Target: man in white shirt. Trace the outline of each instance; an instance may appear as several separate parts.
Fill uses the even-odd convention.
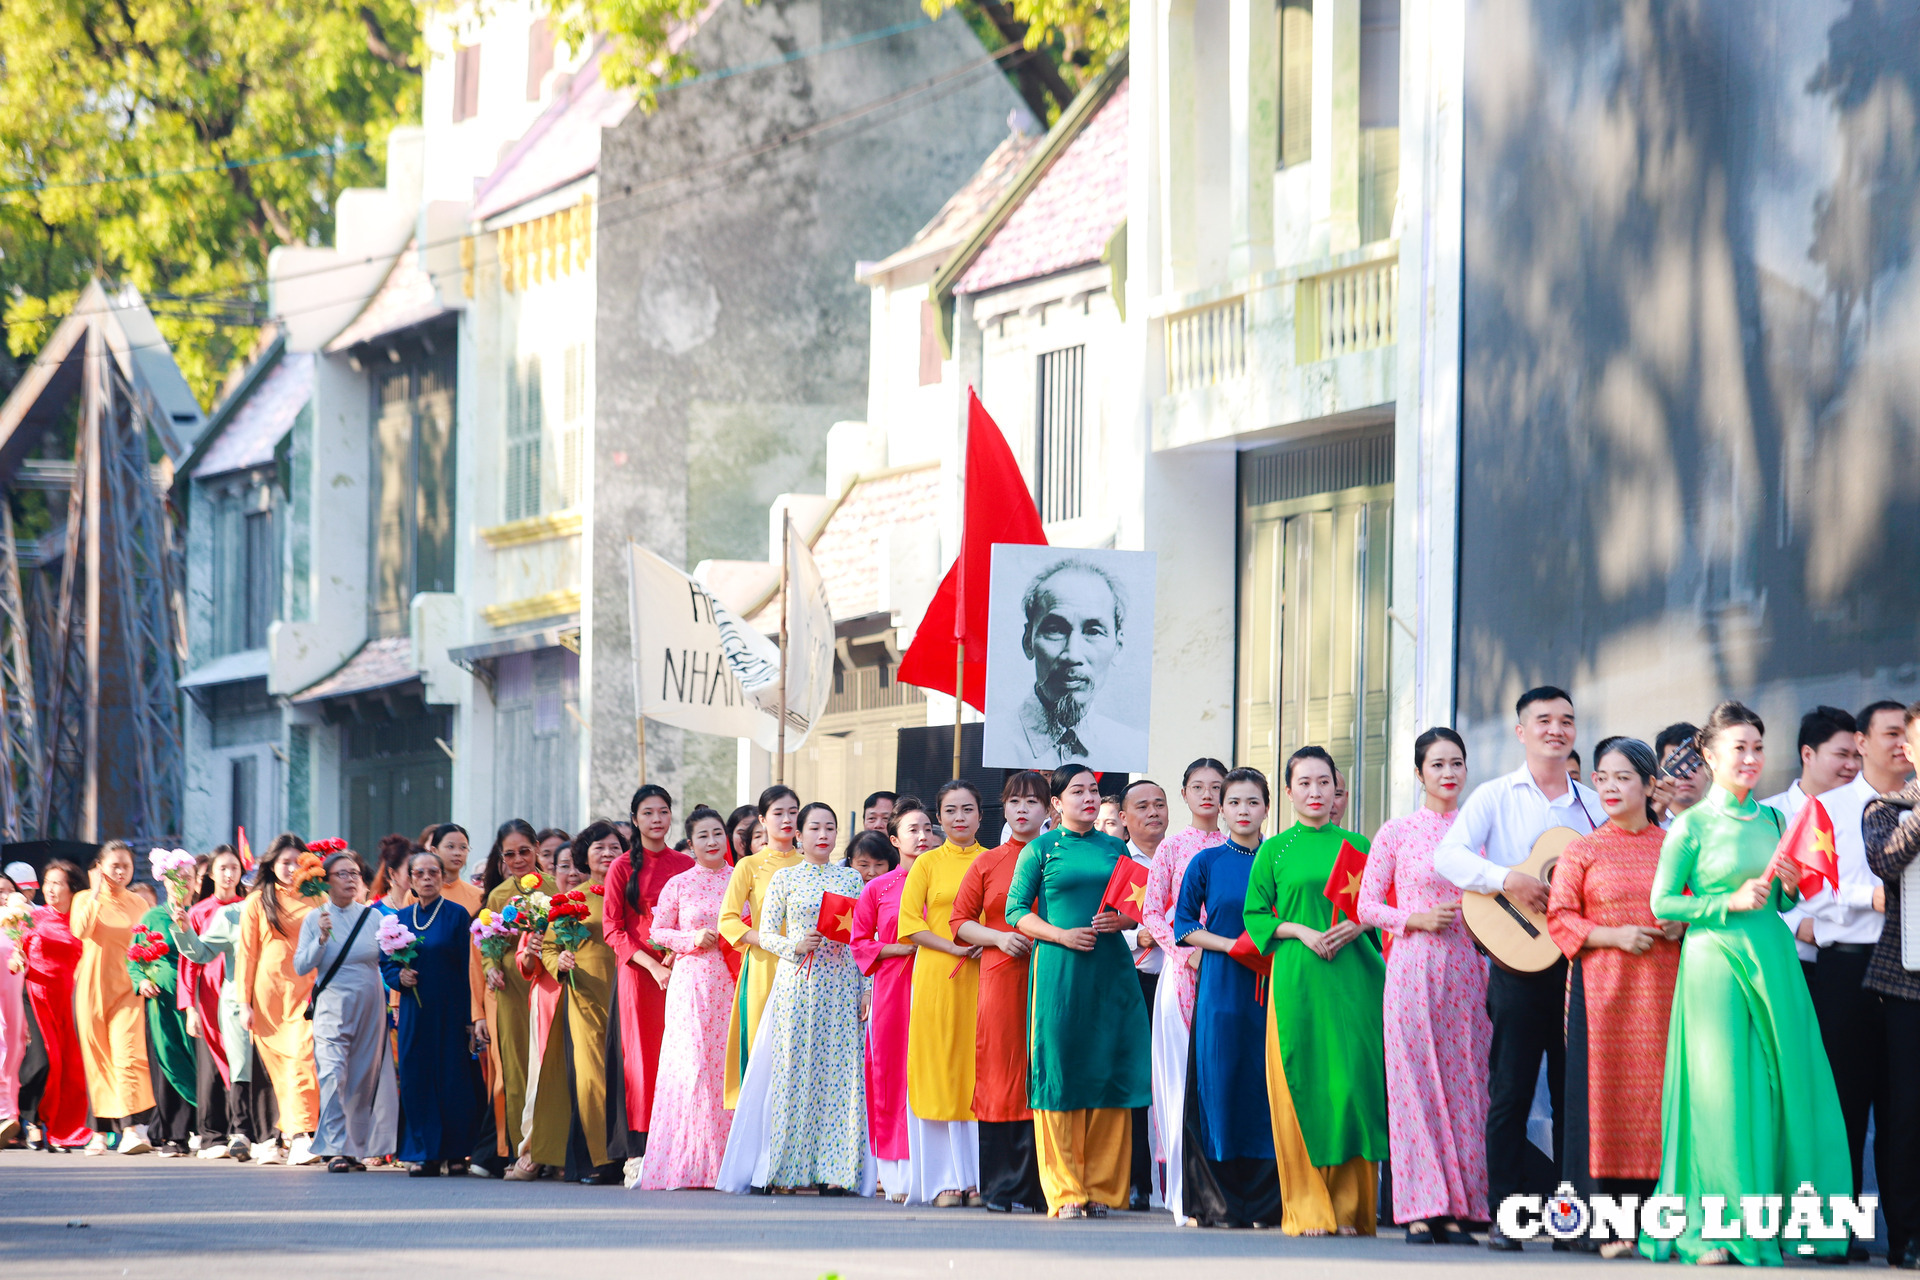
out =
[[[1168,804],[1165,789],[1145,778],[1130,781],[1120,798],[1123,829],[1121,834],[1134,861],[1150,869],[1168,828]],[[1152,1191],[1152,1171],[1151,1132],[1148,1108],[1134,1108],[1130,1210],[1145,1211],[1150,1207]],[[1147,1009],[1152,1010],[1165,954],[1156,946],[1152,934],[1142,927],[1123,931],[1123,937],[1135,957],[1134,961]]]
[[[1823,705],[1804,715],[1800,725],[1798,747],[1802,768],[1801,774],[1787,789],[1761,802],[1778,810],[1790,826],[1810,796],[1820,796],[1827,804],[1826,793],[1851,784],[1859,773],[1860,761],[1856,741],[1856,722],[1852,714],[1842,709]],[[1815,981],[1812,966],[1817,957],[1813,918],[1798,904],[1782,915],[1795,934],[1797,948],[1811,987]]]
[[[1885,700],[1872,703],[1844,723],[1853,729],[1845,780],[1839,780],[1841,768],[1833,769],[1834,787],[1816,793],[1833,824],[1839,877],[1838,906],[1824,919],[1799,910],[1791,920],[1798,943],[1814,942],[1818,959],[1807,967],[1810,992],[1833,1073],[1846,1127],[1856,1196],[1861,1190],[1864,1146],[1870,1114],[1877,1114],[1876,1169],[1890,1168],[1891,1127],[1886,1121],[1890,1087],[1885,1009],[1879,994],[1863,985],[1885,922],[1885,889],[1866,861],[1863,821],[1866,805],[1878,794],[1895,792],[1905,785],[1904,705]],[[1811,730],[1812,737],[1832,729],[1846,713],[1820,707],[1806,719],[1826,721]],[[1814,757],[1832,759],[1843,750],[1831,732]],[[1809,727],[1804,721],[1801,736],[1803,762],[1808,758]],[[1821,785],[1803,772],[1803,790]]]
[[[1435,871],[1464,891],[1505,894],[1533,911],[1545,911],[1548,884],[1514,869],[1527,859],[1539,837],[1552,827],[1565,826],[1585,834],[1606,817],[1596,794],[1569,777],[1567,763],[1575,738],[1575,715],[1570,695],[1554,686],[1531,689],[1517,700],[1515,733],[1526,753],[1522,768],[1475,788],[1434,853]],[[1538,974],[1518,974],[1494,965],[1488,978],[1488,1011],[1492,1021],[1486,1149],[1490,1208],[1496,1211],[1505,1197],[1524,1192],[1549,1193],[1557,1179],[1564,1134],[1565,1047],[1563,1033],[1566,966],[1564,959]],[[1544,1055],[1553,1114],[1553,1169],[1529,1175],[1528,1165],[1539,1160],[1527,1137],[1527,1122]],[[1515,1252],[1522,1246],[1495,1227],[1487,1233],[1489,1248]]]

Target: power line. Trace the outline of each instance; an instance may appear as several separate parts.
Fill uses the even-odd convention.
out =
[[[96,186],[151,181],[167,177],[250,168],[297,159],[349,154],[366,150],[368,143],[363,142],[337,147],[315,147],[274,155],[243,158],[211,164],[114,177],[105,176],[74,181],[32,183],[0,188],[0,195],[84,188]]]

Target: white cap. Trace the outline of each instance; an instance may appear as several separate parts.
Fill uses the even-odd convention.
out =
[[[38,875],[30,864],[23,862],[15,862],[6,865],[0,872],[18,885],[32,884],[37,886],[39,882]]]

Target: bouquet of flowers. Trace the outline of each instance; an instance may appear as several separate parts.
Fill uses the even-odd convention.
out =
[[[567,954],[573,954],[592,934],[586,921],[590,918],[590,908],[586,896],[587,891],[596,896],[604,896],[604,887],[594,884],[586,890],[571,890],[553,897],[548,907],[548,917],[560,946]],[[571,971],[567,976],[569,986],[573,985]]]
[[[21,945],[25,936],[33,928],[33,908],[24,896],[18,892],[7,895],[4,905],[0,905],[0,929],[17,950]]]
[[[192,901],[196,860],[191,853],[183,849],[166,850],[155,848],[149,854],[150,866],[154,879],[164,885],[170,901],[184,906]]]
[[[302,897],[315,898],[325,896],[327,892],[324,864],[330,855],[347,850],[347,842],[339,837],[309,842],[306,851],[299,855],[295,872],[295,882]]]
[[[515,951],[519,938],[519,931],[503,920],[502,915],[484,907],[469,928],[472,939],[490,967],[497,969],[502,968],[506,958]]]
[[[409,967],[417,954],[417,936],[402,924],[396,916],[388,916],[383,920],[377,935],[377,943],[382,954],[403,967]],[[417,987],[410,989],[416,1004],[420,1003]]]
[[[129,959],[137,969],[141,980],[158,983],[160,977],[154,968],[170,954],[170,947],[160,932],[137,926],[133,933],[128,953]]]
[[[521,877],[517,883],[520,891],[504,904],[496,918],[508,927],[525,934],[543,934],[547,927],[550,896],[538,890],[542,880],[538,874],[530,873]]]

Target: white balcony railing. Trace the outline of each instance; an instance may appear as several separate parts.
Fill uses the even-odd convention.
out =
[[[1397,258],[1300,279],[1296,284],[1295,314],[1296,358],[1301,365],[1394,344],[1399,272]]]
[[[1246,311],[1244,298],[1237,298],[1169,317],[1166,322],[1166,378],[1169,395],[1212,386],[1246,374]]]

